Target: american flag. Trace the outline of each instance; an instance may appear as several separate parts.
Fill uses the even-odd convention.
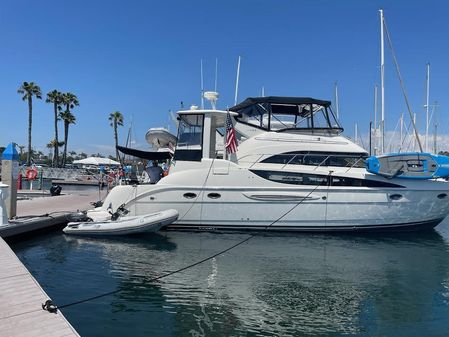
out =
[[[230,154],[235,153],[237,150],[237,143],[234,126],[233,125],[229,111],[227,112],[226,127],[226,145],[225,143],[226,152]]]

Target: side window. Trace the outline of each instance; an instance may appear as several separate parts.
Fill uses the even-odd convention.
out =
[[[262,163],[284,164],[295,165],[327,166],[346,167],[352,167],[361,168],[365,167],[365,162],[366,154],[362,153],[359,154],[355,153],[351,154],[345,153],[335,153],[313,152],[293,152],[291,153],[286,153],[272,156],[263,160]]]
[[[330,178],[326,175],[318,175],[290,172],[276,171],[254,170],[249,170],[252,172],[262,178],[268,180],[279,183],[298,185],[327,186]],[[347,177],[331,176],[331,186],[361,187],[373,187],[396,188],[403,188],[404,186],[387,182],[379,181],[368,179],[360,179]]]
[[[322,175],[317,175],[298,173],[291,172],[273,171],[252,170],[250,171],[261,177],[268,180],[280,183],[299,185],[319,185],[326,186],[328,183],[328,176]]]

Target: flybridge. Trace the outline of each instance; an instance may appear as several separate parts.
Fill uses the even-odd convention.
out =
[[[312,133],[321,132],[341,133],[343,129],[334,114],[330,106],[331,102],[307,97],[286,97],[271,96],[267,97],[248,98],[241,103],[229,109],[238,113],[237,121],[266,131],[274,131],[278,132],[287,131],[304,130]]]

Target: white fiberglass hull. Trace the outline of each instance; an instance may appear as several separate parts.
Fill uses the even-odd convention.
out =
[[[161,229],[162,227],[172,223],[177,219],[179,214],[176,210],[171,209],[163,211],[139,216],[123,216],[116,220],[99,221],[89,222],[70,222],[63,230],[65,234],[84,235],[104,235],[108,236],[113,235],[126,235],[151,232],[155,232]]]
[[[434,227],[446,217],[449,212],[449,189],[445,191],[441,189],[429,190],[382,189],[321,186],[317,188],[310,186],[298,188],[274,188],[247,186],[238,188],[220,187],[186,187],[163,185],[121,186],[122,191],[114,190],[105,202],[105,205],[119,205],[130,193],[135,196],[127,206],[131,214],[140,215],[172,208],[179,211],[179,219],[167,228],[212,230],[217,229],[228,230],[322,231],[358,231],[416,229]]]

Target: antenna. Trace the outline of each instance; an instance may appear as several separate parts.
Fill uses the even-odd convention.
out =
[[[201,86],[201,109],[204,109],[204,100],[203,96],[204,92],[204,88],[203,73],[203,61],[201,58],[200,62]]]
[[[238,95],[238,90],[239,80],[240,70],[241,56],[238,57],[237,74],[236,79],[235,94],[234,105],[237,105]]]
[[[216,58],[215,67],[215,84],[214,91],[217,92],[217,87],[218,71],[218,58]]]
[[[336,112],[337,118],[339,121],[339,107],[338,90],[338,85],[336,80],[335,85],[335,96]]]

